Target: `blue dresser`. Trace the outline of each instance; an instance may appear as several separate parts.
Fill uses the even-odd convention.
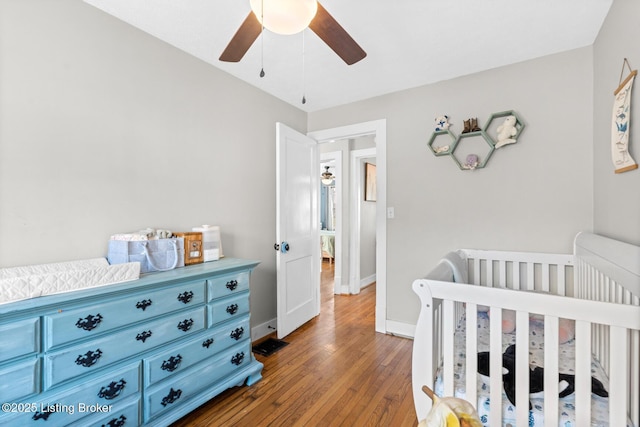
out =
[[[251,271],[259,264],[255,261],[225,258],[217,261],[180,268],[171,271],[147,274],[135,281],[47,296],[0,305],[0,425],[39,426],[164,426],[180,418],[228,388],[245,384],[250,385],[261,379],[262,364],[255,360],[251,351],[249,291]]]

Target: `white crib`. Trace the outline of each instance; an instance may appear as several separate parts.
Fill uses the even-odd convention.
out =
[[[424,384],[434,388],[438,374],[443,396],[459,395],[462,387],[464,399],[476,404],[480,390],[477,371],[478,335],[478,306],[490,306],[490,314],[488,322],[491,375],[488,380],[488,413],[483,421],[485,425],[498,426],[505,425],[502,380],[502,355],[504,348],[502,329],[502,309],[514,310],[516,314],[516,373],[515,426],[529,426],[530,313],[543,316],[544,390],[541,420],[546,426],[558,426],[563,399],[559,399],[558,372],[562,363],[558,341],[559,318],[575,320],[575,337],[572,343],[575,353],[575,392],[571,397],[571,406],[575,406],[574,426],[607,425],[614,427],[631,425],[640,427],[640,247],[588,233],[580,233],[576,236],[573,255],[473,250],[462,250],[448,254],[425,278],[414,281],[413,288],[420,298],[421,310],[416,329],[413,349],[412,384],[418,421],[424,419],[431,407],[431,400],[420,390]],[[605,422],[593,422],[591,384],[593,359],[602,367],[609,396],[605,401]],[[456,344],[454,333],[459,326],[466,327],[465,337]],[[454,383],[460,369],[467,373],[462,385]],[[464,363],[455,363],[458,354],[474,356],[464,358]],[[459,283],[461,277],[467,279],[465,283]]]

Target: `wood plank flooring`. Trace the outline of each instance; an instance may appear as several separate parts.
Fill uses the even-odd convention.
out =
[[[268,357],[255,355],[264,364],[263,379],[251,387],[236,387],[226,391],[175,423],[171,427],[230,426],[330,426],[413,427],[417,425],[411,388],[411,340],[377,333],[374,329],[375,284],[366,288],[357,296],[333,296],[333,265],[323,261],[321,301],[321,314],[285,338],[289,345]]]

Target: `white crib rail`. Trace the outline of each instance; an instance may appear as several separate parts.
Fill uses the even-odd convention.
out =
[[[572,279],[572,268],[574,259],[573,255],[563,254],[492,251],[468,249],[461,250],[468,258],[470,283],[477,285],[493,287],[504,287],[519,290],[540,291],[551,292],[558,295],[571,295]]]

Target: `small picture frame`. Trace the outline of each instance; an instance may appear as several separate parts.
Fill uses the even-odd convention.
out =
[[[377,188],[376,179],[376,165],[369,163],[365,163],[365,182],[364,201],[376,201]]]

